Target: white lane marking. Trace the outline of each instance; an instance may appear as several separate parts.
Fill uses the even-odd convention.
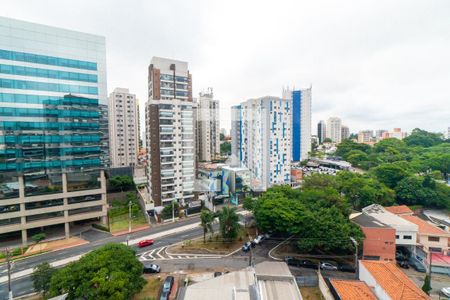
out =
[[[164,247],[160,249],[156,254],[157,255],[161,258],[164,259],[164,257],[159,253],[164,249],[166,248]]]

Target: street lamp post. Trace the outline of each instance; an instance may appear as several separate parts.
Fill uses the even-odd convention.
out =
[[[11,287],[11,267],[12,269],[10,258],[10,252],[8,248],[5,249],[7,262],[8,281],[8,298],[9,300],[13,300],[13,295]]]
[[[128,204],[129,209],[128,220],[128,229],[127,242],[127,246],[129,245],[129,241],[131,232],[131,211],[132,203],[130,200]]]
[[[355,254],[354,261],[356,275],[357,279],[359,278],[358,261],[358,242],[352,237],[350,237],[350,239],[355,247]]]

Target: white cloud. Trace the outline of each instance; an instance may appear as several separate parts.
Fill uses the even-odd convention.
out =
[[[313,85],[313,129],[317,120],[339,115],[351,130],[399,127],[410,130],[415,127],[442,132],[450,123],[450,30],[450,2],[445,0],[425,1],[246,1],[147,1],[87,0],[69,1],[45,0],[37,1],[3,0],[0,15],[103,35],[107,38],[108,88],[111,92],[116,86],[127,87],[137,94],[143,105],[147,97],[147,68],[152,56],[169,57],[188,61],[193,75],[195,93],[212,86],[223,108],[223,126],[229,127],[229,107],[248,98],[266,95],[281,95],[281,87],[287,85],[299,87]]]

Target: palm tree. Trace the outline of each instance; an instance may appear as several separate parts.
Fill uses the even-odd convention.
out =
[[[224,239],[229,241],[234,239],[238,236],[239,224],[238,225],[239,218],[236,212],[236,208],[223,207],[223,208],[219,213],[220,228],[222,236]]]
[[[204,243],[206,243],[206,234],[209,230],[212,234],[213,232],[212,224],[213,222],[213,214],[208,210],[202,210],[200,218],[201,218],[201,222],[200,226],[203,228],[204,238]]]

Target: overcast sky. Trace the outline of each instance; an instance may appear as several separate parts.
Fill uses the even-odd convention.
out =
[[[117,87],[126,87],[136,94],[143,105],[147,97],[147,67],[153,55],[188,61],[193,78],[194,95],[208,87],[214,87],[215,97],[222,102],[222,127],[230,128],[229,107],[250,98],[268,95],[281,96],[282,86],[307,87],[313,85],[313,134],[319,120],[334,116],[341,117],[351,131],[399,127],[408,130],[418,127],[434,131],[444,131],[450,124],[450,0],[362,1],[279,1],[189,1],[79,0],[73,1],[51,0],[1,0],[0,15],[105,36],[107,48],[108,92]]]

